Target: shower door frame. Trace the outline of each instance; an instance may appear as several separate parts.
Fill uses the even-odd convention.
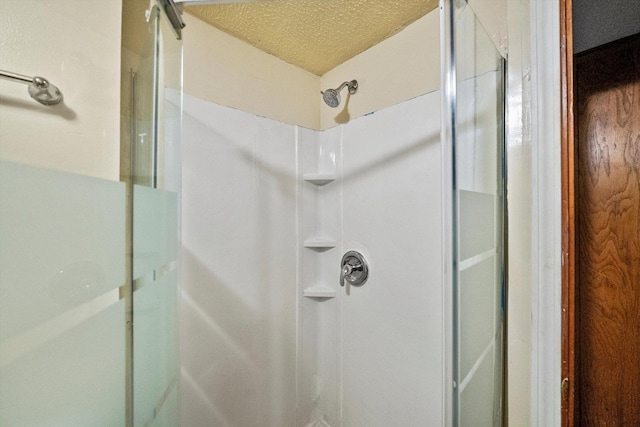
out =
[[[441,136],[443,147],[442,153],[443,177],[443,262],[444,346],[443,353],[445,362],[444,385],[445,426],[459,426],[458,377],[458,315],[459,296],[458,289],[458,263],[457,246],[459,238],[457,223],[458,207],[456,168],[457,119],[456,110],[458,95],[456,40],[455,14],[459,4],[466,5],[475,15],[467,0],[440,0],[441,20],[441,57],[442,125]],[[499,392],[501,425],[507,425],[507,342],[508,258],[507,172],[506,139],[506,104],[507,60],[502,56],[499,69],[500,83],[497,88],[499,105],[497,158],[498,181],[495,195],[499,198],[497,214],[501,216],[496,225],[498,233],[496,244],[496,256],[501,267],[498,273],[502,291],[502,332],[500,346],[501,364],[499,364],[501,385],[494,384],[494,392]]]

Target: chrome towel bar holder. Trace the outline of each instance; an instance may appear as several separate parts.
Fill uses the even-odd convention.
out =
[[[34,77],[30,77],[8,71],[0,70],[0,78],[26,84],[28,85],[28,93],[33,99],[44,105],[55,105],[61,102],[64,97],[58,88],[46,79],[38,76]]]

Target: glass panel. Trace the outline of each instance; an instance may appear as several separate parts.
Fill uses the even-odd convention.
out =
[[[152,274],[155,270],[168,265],[177,258],[177,236],[178,198],[177,193],[135,185],[134,190],[134,212],[133,219],[134,223],[133,240],[134,244],[133,277],[136,280],[148,274]]]
[[[503,216],[504,202],[503,125],[503,60],[471,8],[464,0],[452,0],[449,4],[451,8],[451,33],[453,49],[453,63],[447,71],[453,86],[449,103],[454,120],[452,134],[453,160],[453,244],[454,286],[453,297],[454,337],[453,348],[454,356],[453,373],[455,388],[453,392],[453,425],[481,427],[502,426],[503,305],[504,295]]]
[[[132,373],[133,425],[177,425],[178,340],[177,335],[179,210],[181,114],[182,108],[182,44],[175,36],[166,18],[154,7],[146,24],[140,16],[137,24],[147,26],[148,31],[143,33],[146,39],[140,52],[129,52],[126,59],[133,68],[131,108],[133,112],[131,134],[132,134],[130,191],[131,199],[131,231],[130,236],[133,254],[131,264],[133,328],[132,343]]]
[[[118,288],[125,283],[125,187],[122,183],[4,162],[0,162],[0,338],[0,426],[67,426],[72,425],[125,426],[125,332],[124,325],[125,307]]]
[[[169,407],[165,408],[167,398],[172,399],[176,397],[174,392],[177,387],[177,379],[178,347],[177,339],[176,270],[166,274],[158,280],[151,282],[136,290],[134,297],[135,306],[134,339],[134,350],[135,421],[134,425],[141,426],[153,422],[156,414],[163,410],[171,412]],[[170,402],[169,406],[175,406],[177,402]]]
[[[5,340],[19,335],[59,316],[71,309],[116,289],[125,282],[124,256],[125,190],[124,184],[100,179],[37,168],[1,161],[0,166],[0,272],[0,339]]]
[[[500,418],[496,419],[495,408],[495,399],[494,392],[496,385],[501,386],[496,381],[494,371],[495,367],[493,351],[489,351],[482,359],[481,363],[469,378],[469,382],[465,384],[460,397],[460,411],[459,426],[492,426],[501,425]]]
[[[122,139],[121,147],[122,179],[128,184],[59,172],[0,161],[0,426],[133,426],[132,354],[132,295],[135,285],[135,307],[137,344],[135,373],[141,389],[135,395],[140,412],[135,414],[137,425],[177,426],[177,360],[178,192],[180,188],[181,78],[182,47],[156,6],[148,23],[144,13],[150,2],[143,0],[124,0],[126,22],[131,8],[139,11],[136,30],[124,25],[142,43],[131,43],[122,49],[123,78]],[[134,233],[140,276],[132,282]],[[136,224],[140,228],[133,232],[133,182],[137,187]]]
[[[172,387],[170,392],[155,419],[150,425],[150,427],[175,427],[179,425],[178,392],[178,387]]]
[[[459,368],[460,378],[467,378],[477,361],[481,359],[488,346],[492,345],[494,330],[495,317],[493,313],[496,308],[494,303],[495,273],[496,257],[492,256],[461,271],[460,276],[459,291],[460,305],[459,326],[460,330],[459,337],[460,343]]]
[[[460,259],[463,260],[490,250],[494,249],[496,245],[496,234],[494,218],[495,218],[496,198],[494,195],[480,192],[468,191],[460,189],[458,194],[459,196],[459,251]]]
[[[133,99],[133,118],[134,123],[131,154],[132,158],[133,183],[148,186],[154,186],[154,179],[156,167],[157,133],[157,74],[159,22],[160,14],[158,9],[154,8],[147,23],[142,15],[136,25],[146,26],[147,30],[139,35],[145,35],[144,42],[140,51],[135,53],[131,52],[135,59],[129,59],[134,70]]]

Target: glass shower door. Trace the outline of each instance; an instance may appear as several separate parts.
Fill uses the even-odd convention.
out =
[[[505,251],[504,238],[505,210],[504,119],[504,61],[469,5],[463,0],[454,0],[448,4],[450,47],[450,62],[447,70],[449,94],[445,104],[450,115],[452,178],[451,210],[452,214],[452,272],[453,362],[452,367],[453,385],[452,400],[453,424],[459,426],[500,426],[503,422],[503,389],[505,289]]]
[[[125,185],[119,182],[41,168],[0,160],[0,426],[125,426],[125,300],[121,297],[125,276]]]
[[[128,238],[131,254],[128,271],[131,288],[128,300],[131,317],[128,360],[130,372],[128,426],[178,426],[178,377],[179,373],[177,328],[178,284],[179,264],[178,260],[180,169],[180,147],[182,111],[182,45],[160,8],[155,4],[147,11],[138,0],[130,0],[126,10],[136,14],[136,22],[127,21],[143,31],[130,31],[144,40],[124,41],[125,45],[141,48],[123,54],[124,69],[130,73],[130,132],[126,149],[129,155],[129,162],[123,162],[123,179],[128,182],[129,228]]]

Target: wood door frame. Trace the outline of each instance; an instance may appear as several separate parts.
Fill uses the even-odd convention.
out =
[[[562,313],[561,373],[562,377],[561,388],[561,426],[566,427],[573,427],[575,423],[574,416],[576,407],[575,342],[575,287],[576,283],[575,222],[575,183],[574,94],[573,67],[572,1],[573,0],[560,0],[560,57],[561,123],[561,207],[562,217],[561,221],[562,237],[561,249],[562,253],[562,295],[561,299]]]

